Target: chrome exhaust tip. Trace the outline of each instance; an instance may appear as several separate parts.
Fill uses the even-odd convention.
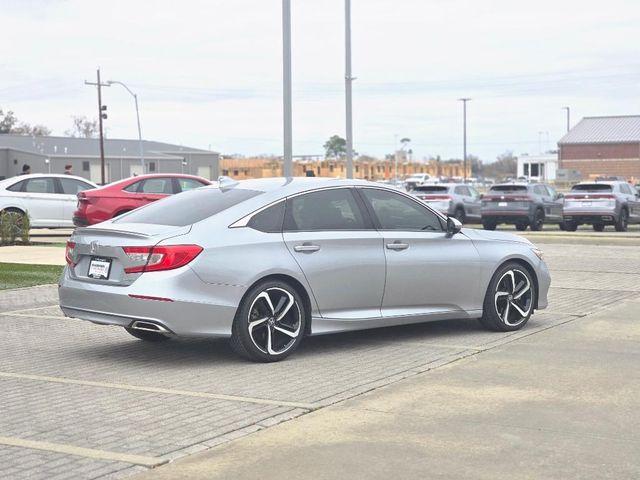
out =
[[[130,328],[137,330],[152,332],[167,334],[173,333],[161,325],[154,323],[146,321],[134,321]]]

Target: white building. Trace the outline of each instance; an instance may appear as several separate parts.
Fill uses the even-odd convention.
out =
[[[517,158],[517,177],[519,178],[523,177],[532,180],[543,182],[552,182],[556,180],[556,174],[558,163],[558,156],[556,152],[552,154],[536,155],[523,155]]]

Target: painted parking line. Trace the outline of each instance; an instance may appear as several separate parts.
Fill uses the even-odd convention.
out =
[[[61,377],[56,377],[6,372],[0,372],[0,378],[7,378],[28,380],[86,386],[152,393],[157,393],[169,395],[176,395],[199,398],[205,398],[215,400],[219,400],[286,407],[297,408],[308,410],[315,410],[319,406],[311,403],[293,402],[250,397],[181,390],[125,384],[70,379]]]
[[[38,307],[23,309],[14,310],[12,311],[0,312],[0,315],[5,315],[10,316],[14,314],[22,314],[28,312],[33,312],[39,310],[47,309],[56,307],[60,307],[59,306],[58,304],[52,304],[54,305],[50,305]]]
[[[0,313],[0,316],[9,317],[25,318],[42,319],[64,320],[67,318],[63,316],[45,315],[26,314],[16,313],[8,314],[4,313]]]
[[[107,460],[138,465],[151,468],[167,463],[169,460],[162,457],[152,457],[115,452],[75,446],[71,445],[22,439],[13,437],[4,437],[0,436],[0,445],[19,447],[31,449],[41,450],[102,460]]]

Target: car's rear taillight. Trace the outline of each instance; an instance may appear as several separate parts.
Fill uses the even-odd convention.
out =
[[[189,263],[199,255],[203,249],[197,245],[170,245],[172,246],[138,247],[123,247],[123,250],[132,261],[141,265],[125,268],[125,273],[134,273],[169,270],[179,268]]]
[[[90,203],[90,197],[86,197],[88,196],[84,193],[86,192],[78,192],[77,194],[77,198],[79,203]]]
[[[567,194],[564,199],[577,200],[575,199],[585,200],[602,199],[611,200],[617,198],[612,194]]]
[[[441,201],[449,201],[452,199],[451,196],[445,195],[429,195],[429,196],[424,199],[430,200]]]
[[[73,253],[76,243],[68,240],[66,244],[65,257],[66,262],[70,267],[74,267],[76,264],[73,258]]]

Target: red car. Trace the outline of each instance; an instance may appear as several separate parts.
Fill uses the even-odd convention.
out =
[[[212,184],[209,180],[198,176],[179,174],[148,174],[128,178],[96,189],[79,192],[77,196],[78,200],[77,209],[73,215],[73,223],[77,226],[87,226],[102,222],[170,195]]]

